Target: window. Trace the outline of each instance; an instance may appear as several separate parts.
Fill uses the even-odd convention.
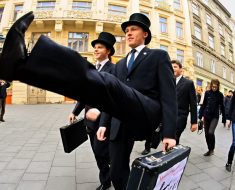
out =
[[[234,75],[232,71],[230,74],[230,79],[231,83],[234,83]]]
[[[69,47],[74,50],[80,52],[84,52],[88,51],[88,42],[89,34],[87,33],[83,33],[69,32],[68,47]]]
[[[21,5],[15,5],[14,16],[13,15],[13,20],[14,22],[17,18],[19,12],[22,11],[23,7],[22,3]]]
[[[114,5],[109,5],[108,8],[108,12],[112,14],[123,14],[121,15],[126,14],[126,7]]]
[[[180,61],[181,64],[184,65],[184,51],[179,49],[177,49],[177,60]]]
[[[231,43],[232,43],[232,38],[230,34],[228,34],[228,42]]]
[[[212,26],[212,20],[211,15],[207,14],[206,15],[206,21],[208,25]]]
[[[199,16],[199,6],[194,3],[192,3],[192,12],[198,16]]]
[[[200,52],[196,52],[196,60],[197,64],[199,67],[203,67],[203,56]]]
[[[37,4],[37,10],[53,10],[55,7],[55,1],[41,1],[40,3],[40,0]]]
[[[221,45],[221,55],[224,56],[225,56],[225,47],[222,43]]]
[[[229,54],[229,59],[232,63],[233,59],[233,53],[230,49]]]
[[[120,55],[122,55],[126,53],[126,42],[125,37],[121,36],[115,36],[116,40],[116,42],[114,47],[115,51],[116,49],[115,54]]]
[[[226,79],[226,69],[223,65],[222,70],[223,73],[222,74],[224,79]]]
[[[219,24],[219,34],[222,35],[223,35],[223,29],[221,24]]]
[[[0,22],[1,22],[3,11],[4,11],[4,7],[0,7]]]
[[[72,9],[75,10],[84,11],[91,10],[91,2],[76,1],[74,1],[72,5]]]
[[[214,49],[215,45],[214,47],[214,37],[213,36],[209,34],[209,47],[213,49]]]
[[[209,1],[210,0],[204,0],[204,2],[203,0],[204,4],[208,5]]]
[[[167,51],[168,51],[168,46],[162,45],[160,45],[160,49]]]
[[[215,62],[212,58],[211,62],[211,66],[210,64],[211,68],[211,72],[214,73],[215,73],[215,69],[216,67]]]
[[[202,39],[201,30],[201,28],[199,26],[195,25],[194,28],[196,38],[200,40]]]
[[[179,22],[176,22],[176,37],[179,38],[183,38],[183,24]]]
[[[160,18],[160,29],[161,33],[167,33],[167,18],[161,17]]]
[[[181,4],[180,0],[174,0],[174,9],[181,10]]]

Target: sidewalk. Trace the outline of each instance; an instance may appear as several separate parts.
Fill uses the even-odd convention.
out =
[[[60,136],[59,128],[67,123],[68,115],[74,106],[74,104],[53,104],[49,105],[8,105],[6,108],[5,123],[0,123],[0,190],[94,190],[99,184],[97,166],[88,141],[71,154],[64,153]],[[231,131],[223,128],[220,123],[216,130],[216,144],[215,155],[206,158],[202,155],[207,151],[204,134],[199,135],[192,133],[187,129],[183,134],[181,142],[182,144],[190,146],[192,150],[185,172],[180,185],[179,190],[235,190],[235,176],[225,170],[225,164],[227,159],[227,155],[231,142]],[[136,142],[133,152],[131,156],[132,160],[139,156],[144,147],[144,142]],[[152,149],[152,152],[157,151]]]

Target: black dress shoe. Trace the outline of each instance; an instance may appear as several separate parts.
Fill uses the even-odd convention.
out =
[[[148,150],[144,149],[146,150],[142,151],[141,155],[142,153],[142,155],[146,155],[150,153],[150,150]]]
[[[231,172],[231,168],[232,164],[228,164],[228,162],[225,167],[228,172]]]
[[[214,154],[214,151],[213,150],[209,150],[209,151],[202,155],[206,156],[210,156]]]
[[[4,119],[0,119],[1,122],[5,122],[5,120]]]
[[[27,52],[24,38],[25,34],[25,32],[28,28],[34,18],[33,12],[31,11],[20,18],[14,23],[8,32],[6,36],[0,59],[0,78],[3,79],[11,81],[18,78],[16,76],[17,74],[16,69],[19,65],[20,63],[25,62],[25,61],[27,57]]]
[[[103,185],[101,184],[100,186],[95,189],[98,190],[106,190],[110,188],[111,186],[111,184],[107,185]]]

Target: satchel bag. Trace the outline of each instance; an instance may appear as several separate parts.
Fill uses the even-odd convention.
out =
[[[203,127],[204,124],[202,120],[199,120],[198,123],[198,132],[196,133],[201,134],[203,131],[204,125]]]
[[[87,134],[86,127],[84,124],[84,119],[82,118],[68,125],[64,126],[60,128],[60,132],[64,149],[65,153],[69,153],[71,152],[86,141],[88,138]]]

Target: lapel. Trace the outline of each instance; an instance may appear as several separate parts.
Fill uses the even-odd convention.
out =
[[[106,71],[109,67],[110,64],[112,64],[108,61],[109,62],[106,62],[100,71]]]
[[[182,76],[178,83],[177,82],[176,89],[178,93],[179,91],[179,90],[182,86],[184,84],[185,78]]]
[[[133,71],[134,70],[135,70],[142,61],[146,58],[149,53],[150,49],[146,47],[144,47],[138,55],[135,60],[129,73],[128,72],[128,77]],[[126,56],[126,60],[127,62],[127,58]],[[126,69],[127,71],[127,67],[126,65]]]

